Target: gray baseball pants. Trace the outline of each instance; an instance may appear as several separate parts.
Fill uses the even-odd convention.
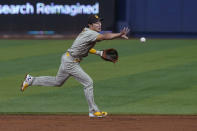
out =
[[[80,66],[79,62],[75,62],[75,58],[69,55],[65,55],[67,54],[65,52],[62,56],[61,60],[61,64],[58,71],[56,76],[47,76],[33,77],[33,81],[31,85],[34,86],[55,86],[55,87],[63,85],[66,80],[71,76],[75,78],[78,81],[84,86],[84,90],[85,96],[89,106],[89,112],[95,112],[100,110],[98,108],[94,101],[93,86],[93,81],[90,77]]]

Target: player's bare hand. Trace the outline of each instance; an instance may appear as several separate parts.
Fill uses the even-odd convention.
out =
[[[121,38],[127,39],[129,38],[125,35],[122,35]]]
[[[120,32],[121,33],[121,37],[125,39],[128,39],[127,34],[129,33],[130,29],[128,27],[124,27]]]

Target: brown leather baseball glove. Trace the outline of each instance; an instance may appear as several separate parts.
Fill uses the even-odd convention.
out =
[[[109,61],[115,63],[118,61],[118,53],[116,49],[110,48],[111,49],[107,49],[103,50],[103,53],[101,57],[102,58],[107,61]]]

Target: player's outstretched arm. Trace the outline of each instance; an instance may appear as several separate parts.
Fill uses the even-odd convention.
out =
[[[121,38],[128,39],[127,35],[129,32],[130,31],[128,27],[127,28],[123,28],[120,32],[121,33],[110,33],[102,34],[98,35],[96,40],[98,41],[107,40],[111,40],[117,38]]]

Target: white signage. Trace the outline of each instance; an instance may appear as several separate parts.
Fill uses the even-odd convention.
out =
[[[36,14],[39,15],[52,15],[56,14],[61,15],[66,15],[75,16],[79,14],[99,14],[99,4],[97,1],[95,4],[91,5],[90,4],[86,5],[78,3],[71,5],[64,5],[52,3],[48,4],[43,3],[39,2],[35,4],[37,5],[32,5],[31,3],[27,3],[22,5],[12,5],[14,4],[9,5],[5,4],[4,5],[0,5],[0,15],[19,15],[17,14],[26,15]]]

